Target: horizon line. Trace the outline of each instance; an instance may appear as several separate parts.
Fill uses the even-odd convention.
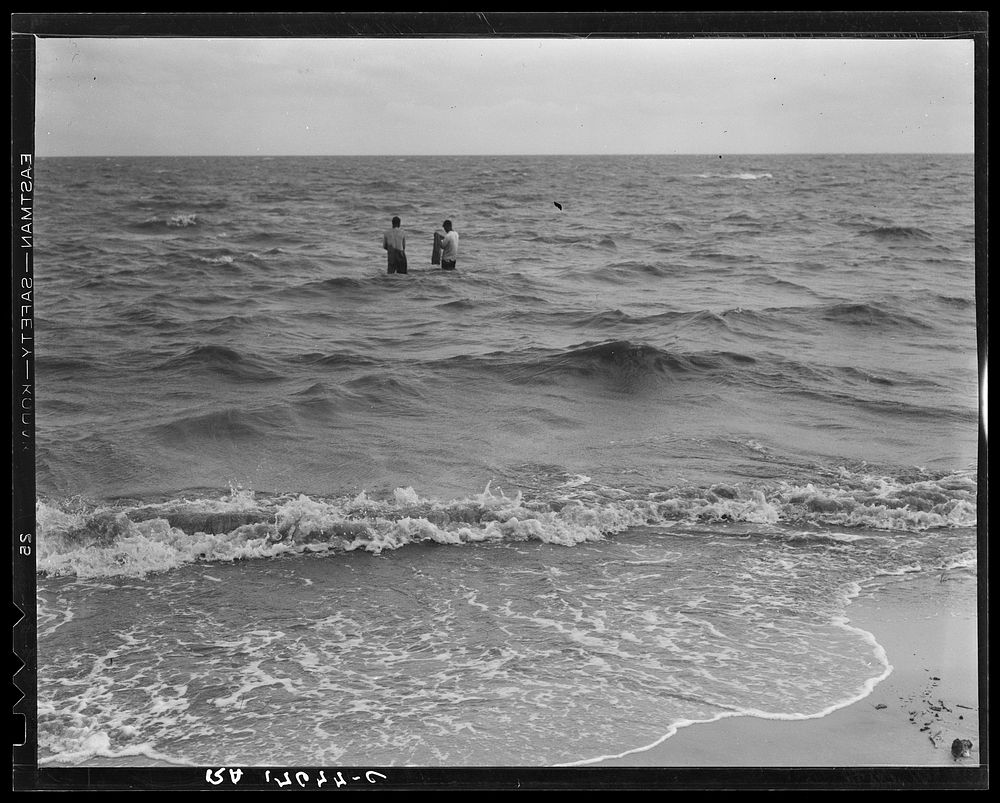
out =
[[[76,154],[34,153],[35,158],[329,158],[350,157],[373,158],[450,158],[473,157],[578,157],[649,156],[717,156],[721,158],[729,157],[814,156],[847,156],[884,155],[895,156],[916,155],[939,156],[976,156],[976,150],[961,151],[834,151],[716,152],[616,152],[612,153],[590,152],[575,152],[553,153],[549,152],[491,153],[266,153],[192,153],[188,154],[166,153]]]

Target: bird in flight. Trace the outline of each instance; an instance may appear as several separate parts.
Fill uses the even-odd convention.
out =
[[[560,210],[564,209],[563,208],[562,205],[558,202],[553,201],[554,205],[555,206]]]

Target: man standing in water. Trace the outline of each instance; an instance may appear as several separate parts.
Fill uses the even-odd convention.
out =
[[[392,220],[392,228],[384,233],[383,242],[383,247],[388,253],[388,266],[387,271],[390,275],[394,273],[407,274],[407,260],[405,252],[406,237],[404,232],[401,228],[401,219],[396,215]]]
[[[440,235],[441,255],[441,268],[444,270],[455,270],[457,258],[459,237],[457,232],[453,230],[451,220],[444,220],[443,225],[444,233]]]

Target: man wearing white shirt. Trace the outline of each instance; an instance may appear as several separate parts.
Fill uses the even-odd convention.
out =
[[[444,270],[455,270],[458,252],[459,234],[453,230],[451,220],[444,220],[443,225],[444,233],[441,237],[440,242],[442,251],[441,254],[441,268]]]

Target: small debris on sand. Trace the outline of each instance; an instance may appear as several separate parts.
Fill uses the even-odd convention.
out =
[[[953,756],[957,761],[961,758],[969,757],[973,746],[971,740],[965,739],[956,739],[952,742],[951,751]]]

